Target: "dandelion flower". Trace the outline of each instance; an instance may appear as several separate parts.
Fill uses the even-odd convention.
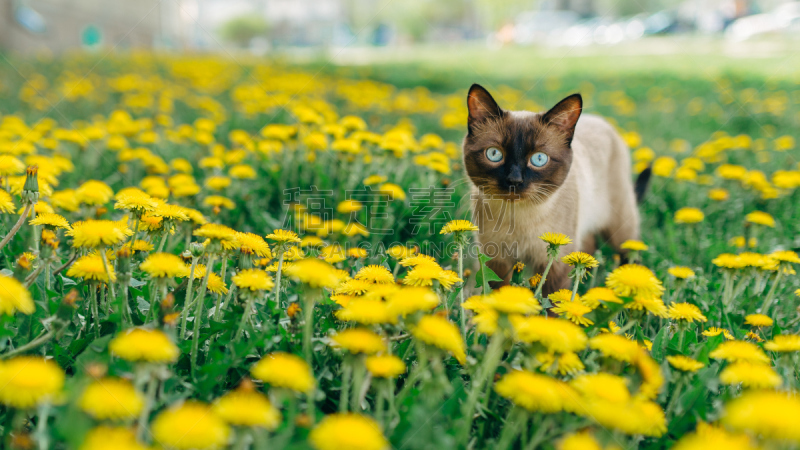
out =
[[[138,416],[144,405],[144,401],[142,396],[129,381],[116,378],[104,378],[93,382],[86,387],[79,400],[80,408],[97,420],[129,420]]]
[[[112,189],[105,183],[95,180],[88,180],[76,189],[75,195],[79,202],[90,206],[95,205],[103,205],[109,202],[112,198],[114,194]]]
[[[541,311],[542,307],[536,299],[530,289],[517,286],[504,286],[485,297],[485,303],[496,311],[507,314],[535,314]]]
[[[41,214],[37,214],[36,218],[30,220],[29,223],[31,225],[36,225],[48,227],[55,229],[56,228],[60,228],[69,229],[70,226],[67,220],[62,216],[58,214],[52,213],[43,213]]]
[[[218,224],[205,224],[193,232],[193,235],[196,236],[218,241],[224,244],[230,245],[232,242],[236,242],[236,231],[226,226]]]
[[[774,323],[773,319],[763,314],[750,314],[745,317],[745,324],[756,327],[771,327]]]
[[[9,407],[20,409],[32,408],[41,403],[52,400],[63,388],[65,377],[64,371],[54,362],[37,356],[17,356],[0,363],[0,403]]]
[[[280,243],[299,243],[300,239],[295,232],[280,229],[276,229],[271,233],[266,236],[267,239]]]
[[[612,403],[621,404],[629,401],[631,397],[627,384],[626,379],[620,376],[604,372],[579,375],[569,382],[570,386],[585,399],[598,400],[603,400]]]
[[[562,258],[562,262],[571,266],[575,267],[579,267],[587,269],[590,269],[598,266],[598,262],[593,256],[583,252],[572,252]]]
[[[709,327],[708,329],[704,330],[701,334],[707,337],[711,337],[716,336],[722,334],[724,335],[725,339],[731,340],[735,339],[733,335],[726,329],[719,328],[715,327]]]
[[[670,319],[677,320],[683,320],[690,323],[695,321],[700,322],[706,322],[707,318],[702,313],[698,307],[692,304],[686,303],[674,303],[669,306],[668,315]]]
[[[769,214],[765,212],[759,211],[754,211],[745,215],[745,221],[749,223],[761,225],[774,228],[775,226],[775,221],[773,217]]]
[[[98,281],[108,283],[109,279],[101,255],[94,253],[79,258],[71,265],[66,274],[68,277],[79,277],[88,280]],[[111,282],[116,281],[116,275],[113,266],[109,264],[109,272],[111,276]]]
[[[16,206],[14,205],[13,200],[11,196],[7,191],[0,189],[0,212],[8,214],[12,213],[16,210]]]
[[[581,302],[577,301],[565,301],[557,304],[552,310],[554,312],[576,324],[586,326],[594,324],[590,319],[584,317],[585,314],[589,313],[593,310]]]
[[[121,450],[147,450],[150,448],[139,443],[136,439],[133,429],[128,427],[120,427],[98,426],[87,433],[82,444],[78,450],[106,450],[110,449]]]
[[[187,401],[181,404],[173,406],[158,414],[152,423],[150,428],[155,442],[172,449],[185,450],[217,449],[223,447],[227,444],[230,433],[230,428],[220,417],[213,413],[209,406],[195,401]]]
[[[374,283],[394,283],[394,278],[391,272],[386,267],[378,265],[370,265],[364,267],[357,272],[354,278],[358,280],[365,280]]]
[[[135,328],[124,331],[116,336],[109,344],[109,349],[112,354],[129,361],[136,362],[141,362],[168,363],[176,360],[180,353],[177,347],[166,334],[159,330],[152,330],[140,328]]]
[[[241,289],[246,289],[252,291],[270,291],[275,286],[271,276],[266,271],[259,269],[247,269],[239,272],[234,276],[232,278],[232,282]]]
[[[763,363],[754,363],[746,361],[740,361],[728,365],[720,374],[720,382],[731,385],[740,384],[748,388],[775,388],[781,385],[783,381],[781,377],[768,365]]]
[[[769,359],[765,353],[757,346],[751,342],[734,340],[721,343],[716,349],[709,353],[710,358],[723,359],[732,362],[744,361],[751,362],[768,363]]]
[[[395,259],[403,259],[412,256],[416,253],[416,248],[410,248],[403,246],[397,245],[389,248],[386,252],[387,255]]]
[[[164,278],[185,277],[189,275],[187,268],[179,256],[167,253],[154,253],[149,255],[140,265],[140,269],[146,272],[153,278]]]
[[[116,197],[115,209],[121,209],[141,213],[155,210],[158,204],[158,202],[146,193],[138,189],[134,188],[127,191],[118,193]]]
[[[600,445],[590,432],[586,431],[579,432],[570,434],[561,439],[557,446],[557,450],[603,450]]]
[[[356,259],[362,258],[361,259],[369,257],[368,256],[368,254],[366,250],[362,248],[351,248],[347,250],[348,257]]]
[[[204,205],[218,208],[235,209],[235,203],[230,199],[226,197],[217,195],[211,195],[204,198],[203,203]]]
[[[696,208],[690,207],[684,207],[676,211],[674,215],[674,219],[675,223],[684,224],[691,224],[698,223],[704,220],[704,215],[702,211]]]
[[[668,269],[668,273],[674,277],[680,279],[686,279],[695,277],[695,272],[688,267],[676,266],[677,267],[672,267]]]
[[[589,347],[599,351],[604,356],[621,361],[632,363],[639,355],[640,349],[637,343],[619,335],[608,333],[603,333],[594,337],[589,340]]]
[[[706,366],[705,364],[686,356],[680,355],[676,355],[674,356],[667,356],[666,358],[669,364],[674,368],[681,371],[688,372],[694,372]]]
[[[363,208],[363,204],[356,200],[347,200],[340,202],[337,206],[337,210],[339,213],[346,214],[355,212],[359,211]]]
[[[449,352],[463,365],[466,361],[465,346],[459,330],[456,326],[444,318],[436,315],[428,315],[422,317],[411,332],[416,339]]]
[[[471,221],[467,220],[451,220],[441,229],[439,234],[447,234],[463,232],[468,231],[477,231],[478,227],[474,225]]]
[[[342,279],[342,273],[329,264],[316,258],[298,260],[290,266],[284,269],[287,275],[314,288],[327,288],[332,289],[336,287]]]
[[[518,316],[510,316],[511,322],[516,340],[527,343],[538,342],[545,346],[548,350],[559,353],[576,352],[583,350],[587,344],[587,336],[580,327],[564,319],[556,319],[539,316],[524,317]]]
[[[566,402],[565,397],[569,389],[566,384],[550,377],[516,369],[502,377],[495,385],[495,391],[501,396],[510,400],[515,404],[533,412],[554,413],[564,410]]]
[[[335,316],[340,320],[345,321],[352,321],[367,325],[394,323],[397,321],[397,316],[390,308],[388,303],[378,299],[354,298],[347,303],[347,306],[335,312]]]
[[[588,290],[581,298],[581,302],[590,308],[595,309],[600,306],[601,302],[622,304],[623,302],[610,288],[604,287],[595,287]]]
[[[606,280],[606,285],[615,292],[618,296],[629,297],[660,298],[664,289],[660,280],[657,279],[651,270],[643,266],[635,264],[628,264],[617,268],[609,274]]]
[[[694,433],[687,434],[680,438],[673,448],[675,450],[699,450],[714,449],[739,450],[756,450],[759,448],[752,444],[751,440],[747,435],[741,434],[733,434],[721,428],[709,425],[701,422]]]
[[[767,350],[777,352],[795,352],[800,351],[800,336],[796,335],[777,335],[779,336],[774,336],[772,340],[765,343],[763,347]]]
[[[797,417],[800,417],[800,399],[794,394],[787,392],[755,390],[747,392],[725,405],[725,413],[721,420],[724,425],[735,430],[761,435],[765,438],[800,442],[800,429],[797,425]]]
[[[796,264],[800,264],[800,257],[796,252],[787,250],[779,250],[781,251],[776,251],[768,255],[771,258],[778,261],[783,262]]]
[[[381,337],[375,333],[365,328],[354,328],[341,331],[334,335],[331,339],[335,346],[343,348],[355,354],[361,353],[366,354],[374,354],[386,350],[386,345]]]
[[[363,415],[351,413],[339,413],[326,416],[311,432],[308,438],[314,448],[318,450],[388,450],[391,446],[382,433],[379,425],[371,418]]]
[[[428,288],[420,287],[405,287],[389,295],[388,300],[388,309],[392,315],[406,316],[421,311],[429,311],[435,309],[440,303],[439,297],[432,291]]]
[[[73,237],[73,247],[94,248],[102,246],[113,246],[121,243],[134,233],[125,223],[106,220],[88,220],[73,223],[72,229],[67,231],[66,234]]]
[[[647,251],[649,247],[643,242],[638,240],[627,240],[620,245],[620,248],[629,250],[634,251]]]
[[[309,393],[313,391],[315,387],[315,380],[310,368],[306,362],[301,358],[292,354],[280,352],[275,352],[265,356],[251,368],[251,373],[253,377],[266,383],[275,388],[285,388],[304,393]]]
[[[27,288],[21,283],[12,277],[0,275],[0,314],[4,313],[8,315],[12,315],[18,310],[24,314],[32,314],[35,310],[35,305]]]
[[[401,375],[406,372],[406,366],[402,359],[393,355],[380,355],[378,356],[370,356],[366,358],[365,363],[368,370],[374,377],[387,378],[393,378]]]
[[[281,424],[281,414],[271,403],[267,397],[255,390],[251,382],[248,380],[240,385],[236,390],[227,393],[215,401],[212,406],[212,411],[230,425],[246,427],[258,427],[273,430]]]

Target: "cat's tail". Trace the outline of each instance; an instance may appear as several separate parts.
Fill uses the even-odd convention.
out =
[[[641,204],[647,190],[651,176],[652,170],[650,166],[647,166],[638,176],[636,180],[634,188],[637,202],[639,204]]]

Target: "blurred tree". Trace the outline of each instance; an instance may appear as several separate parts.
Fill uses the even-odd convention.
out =
[[[220,27],[219,34],[225,40],[236,44],[242,47],[248,46],[252,39],[258,37],[266,37],[269,31],[269,25],[263,17],[256,15],[246,15],[233,18],[226,22]]]

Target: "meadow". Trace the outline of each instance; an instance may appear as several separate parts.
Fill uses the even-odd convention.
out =
[[[342,66],[239,58],[136,54],[4,58],[0,63],[0,406],[3,449],[385,449],[389,448],[658,449],[788,449],[800,447],[798,355],[800,349],[798,188],[800,184],[800,92],[795,68],[769,69],[780,61],[708,65],[703,71],[656,59],[599,66],[596,59],[539,66],[529,60],[505,72],[498,63],[461,63],[457,53],[438,59]],[[616,126],[632,151],[631,176],[651,166],[654,177],[642,205],[642,240],[625,243],[632,255],[627,265],[606,246],[593,255],[563,253],[568,236],[546,234],[552,262],[573,265],[574,289],[541,296],[542,275],[518,264],[509,286],[493,291],[489,283],[496,278],[472,238],[468,189],[459,154],[466,123],[465,92],[472,82],[483,83],[505,108],[543,110],[572,92],[582,92],[587,112],[602,115]]]

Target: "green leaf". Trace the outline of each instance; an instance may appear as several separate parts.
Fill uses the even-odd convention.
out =
[[[489,287],[489,282],[494,281],[504,281],[493,270],[486,266],[486,263],[493,259],[480,253],[478,256],[480,265],[476,277],[476,283],[475,288],[482,289],[483,293],[487,293],[491,290]]]
[[[665,326],[660,329],[655,338],[653,342],[652,353],[653,358],[660,363],[662,362],[665,356],[665,348],[666,350],[665,340],[668,334],[669,327]]]

